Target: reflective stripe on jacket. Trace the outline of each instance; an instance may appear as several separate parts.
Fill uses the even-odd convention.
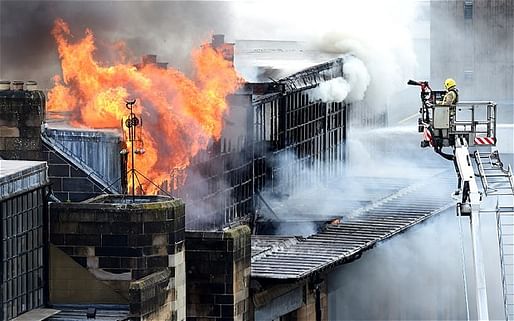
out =
[[[444,105],[455,105],[458,101],[458,94],[457,89],[453,88],[454,89],[451,89],[444,95],[442,103]]]

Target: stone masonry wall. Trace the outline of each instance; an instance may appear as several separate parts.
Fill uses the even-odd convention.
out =
[[[106,195],[81,203],[51,203],[50,212],[50,242],[73,259],[90,273],[128,299],[131,305],[132,317],[137,318],[150,313],[152,306],[155,311],[159,310],[164,303],[174,310],[175,320],[185,320],[185,308],[184,211],[184,205],[180,200],[154,196],[138,196],[135,203],[129,202],[121,196],[110,196]],[[148,297],[149,293],[162,297],[161,292],[153,290],[147,291],[149,285],[156,286],[169,292],[165,300]],[[49,291],[63,291],[62,287],[75,287],[74,283],[66,282]],[[62,304],[69,303],[67,297],[61,297],[53,304]],[[168,272],[170,276],[158,282],[154,282],[156,274],[161,277]],[[146,294],[141,296],[141,302],[134,301],[137,292]],[[144,320],[169,320],[161,319],[144,318]],[[151,281],[140,281],[147,276]]]
[[[244,321],[253,319],[250,314],[249,297],[251,252],[250,235],[250,229],[246,226],[240,226],[226,231],[214,232],[186,232],[186,253],[187,287],[186,295],[187,305],[187,321],[194,321],[224,321],[233,320]]]
[[[53,195],[63,202],[80,202],[105,193],[104,188],[81,169],[75,166],[68,160],[61,156],[52,149],[45,145],[43,147],[43,157],[48,163],[48,169],[50,180],[52,187]]]
[[[41,149],[42,142],[40,137],[41,131],[41,126],[44,119],[45,97],[42,91],[37,91],[9,90],[7,91],[0,91],[0,157],[4,159],[21,160],[42,160]]]
[[[305,321],[316,320],[316,290],[310,283],[306,291],[307,291],[306,300],[305,304],[293,313],[295,316],[294,320],[301,321]],[[327,285],[325,281],[319,283],[320,299],[321,321],[328,321],[328,289]]]

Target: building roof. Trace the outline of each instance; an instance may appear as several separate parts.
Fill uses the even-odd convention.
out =
[[[9,198],[12,194],[21,192],[36,188],[48,183],[47,170],[46,162],[34,161],[8,160],[0,160],[0,199]]]
[[[425,179],[423,183],[413,185],[367,206],[353,212],[353,216],[345,217],[337,224],[328,224],[323,231],[305,238],[277,236],[267,236],[257,235],[252,237],[252,257],[251,274],[252,278],[275,279],[300,279],[335,266],[352,261],[360,257],[363,252],[373,247],[379,242],[387,239],[423,221],[447,208],[453,204],[450,194],[454,183],[454,174],[449,172],[444,173],[429,179]]]
[[[352,184],[341,184],[339,179],[330,182],[322,186],[316,186],[294,194],[285,198],[274,197],[273,194],[265,192],[260,195],[259,201],[265,203],[261,205],[261,212],[265,215],[257,219],[260,221],[265,221],[272,217],[274,222],[306,222],[327,221],[337,218],[350,215],[356,211],[393,195],[400,194],[405,189],[415,183],[414,180],[406,178],[397,178],[393,180],[387,177],[346,176],[345,179]],[[323,212],[320,214],[320,202],[322,202]]]
[[[60,312],[44,320],[47,321],[79,321],[83,320],[106,321],[123,321],[128,320],[129,313],[129,309],[128,305],[109,305],[105,304],[87,305],[66,305],[56,305],[52,307],[61,311]],[[96,309],[96,314],[95,318],[87,318],[87,312],[90,307]]]
[[[288,41],[254,40],[239,40],[235,42],[234,59],[234,64],[237,70],[246,82],[268,82],[272,79],[276,80],[290,75],[312,66],[326,62],[340,56],[336,54],[324,53],[310,46],[306,42]]]
[[[50,149],[86,173],[100,186],[113,193],[117,193],[121,191],[121,182],[119,179],[121,171],[119,156],[120,133],[115,130],[60,127],[47,127],[41,137],[44,144]]]
[[[59,311],[60,310],[45,308],[37,308],[32,310],[31,310],[24,313],[13,319],[11,320],[14,321],[40,321],[44,320],[53,315],[58,313]]]

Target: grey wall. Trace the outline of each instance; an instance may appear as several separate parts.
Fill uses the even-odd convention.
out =
[[[434,88],[442,88],[444,79],[450,77],[455,78],[460,89],[461,99],[481,99],[494,100],[505,105],[505,110],[509,110],[508,116],[512,123],[513,118],[512,114],[514,90],[514,3],[510,0],[481,0],[467,1],[461,0],[447,1],[431,0],[431,80]],[[465,2],[471,4],[465,9]],[[466,16],[465,10],[472,14]]]

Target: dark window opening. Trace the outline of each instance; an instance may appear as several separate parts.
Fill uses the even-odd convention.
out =
[[[43,191],[39,190],[31,191],[0,201],[0,226],[1,236],[0,257],[1,261],[0,270],[0,301],[1,305],[0,320],[10,320],[25,312],[41,306],[44,302],[43,293],[44,279],[43,258]]]
[[[466,1],[464,4],[464,18],[467,19],[472,19],[473,17],[473,3],[470,1]]]
[[[473,71],[471,70],[468,70],[464,71],[464,80],[467,81],[472,81],[473,79]]]

